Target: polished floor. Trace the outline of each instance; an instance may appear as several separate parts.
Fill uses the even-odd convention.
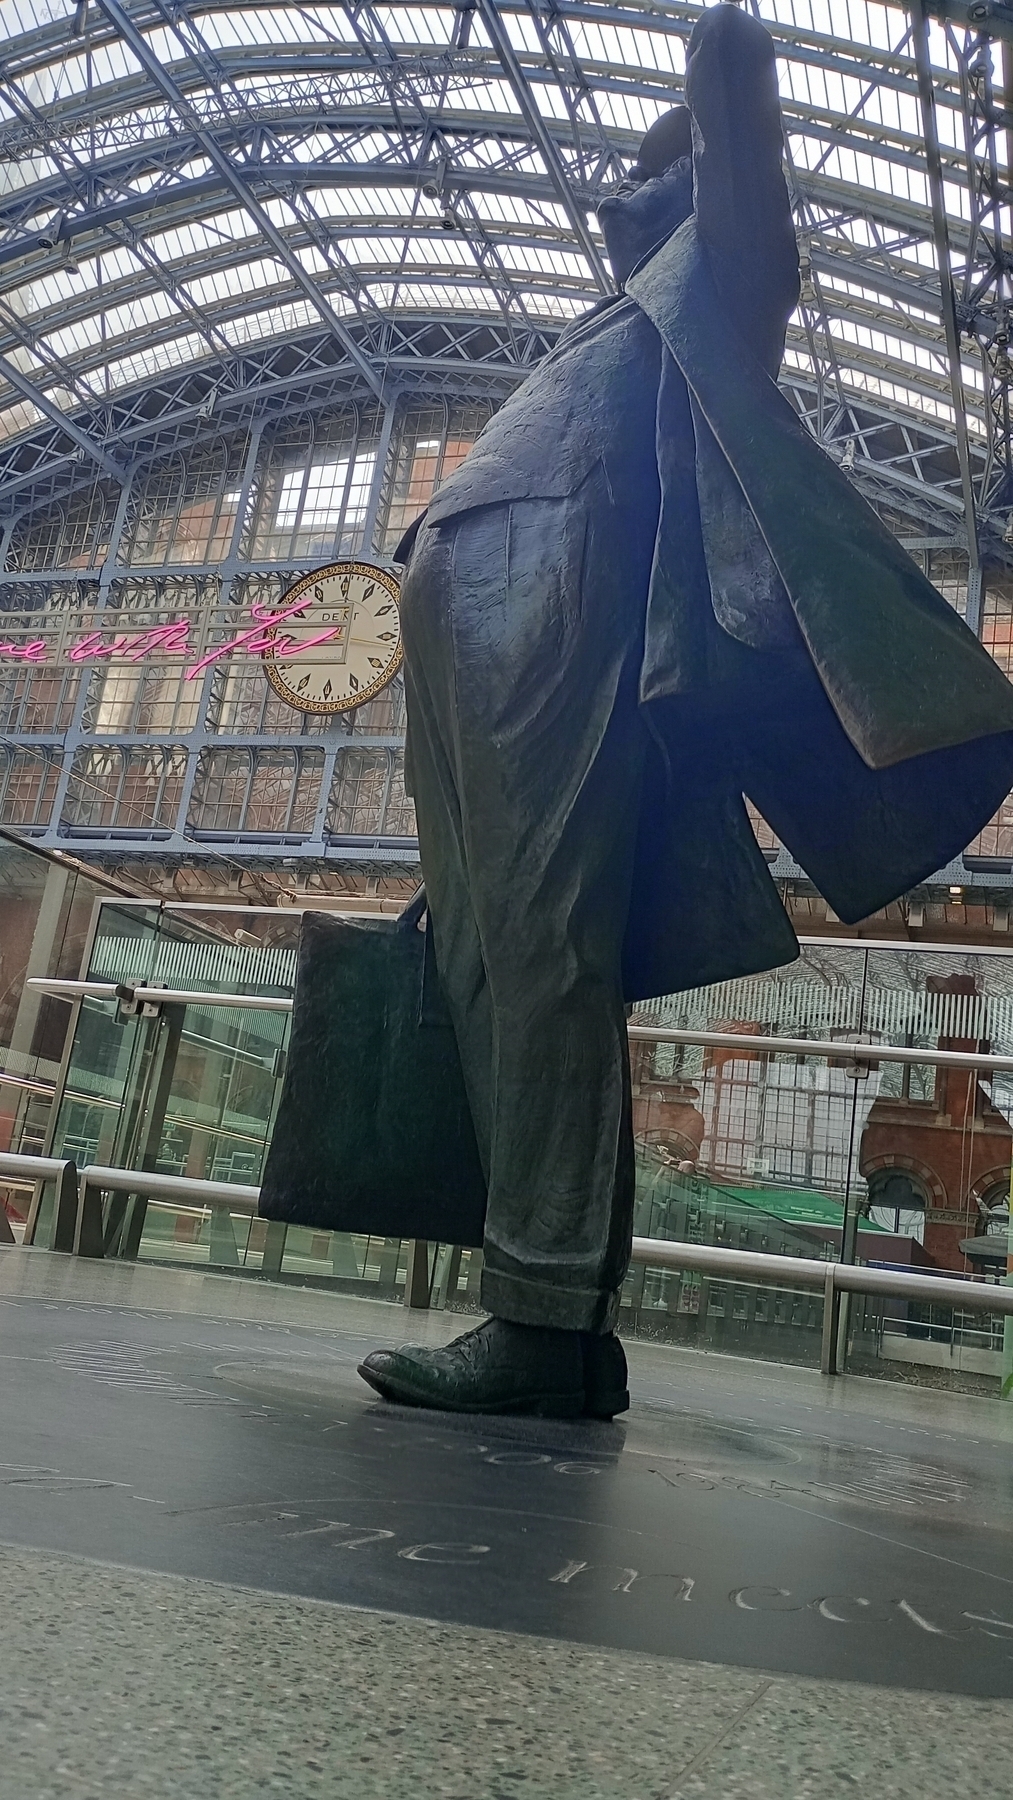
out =
[[[365,1347],[459,1331],[461,1320],[227,1277],[75,1262],[36,1251],[0,1252],[0,1688],[2,1800],[102,1800],[107,1796],[437,1796],[489,1800],[508,1795],[795,1800],[874,1784],[877,1796],[1008,1795],[1013,1731],[1013,1406],[659,1347],[631,1346],[632,1413],[612,1426],[442,1417],[383,1406],[354,1374]]]

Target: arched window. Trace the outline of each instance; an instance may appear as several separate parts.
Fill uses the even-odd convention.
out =
[[[228,445],[222,438],[190,452],[161,459],[149,469],[132,503],[132,517],[123,552],[123,562],[136,567],[219,562],[229,553],[238,504],[245,439],[241,434]]]
[[[916,1177],[903,1168],[893,1167],[874,1171],[869,1180],[869,1216],[872,1222],[900,1235],[915,1238],[919,1243],[924,1241],[926,1198],[923,1188]]]
[[[363,412],[353,405],[323,421],[314,417],[275,437],[257,483],[252,522],[243,554],[254,557],[289,558],[318,558],[322,562],[358,553],[363,547],[375,477],[382,424],[381,415],[375,407]]]

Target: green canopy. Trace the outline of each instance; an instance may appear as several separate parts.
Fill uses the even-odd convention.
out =
[[[752,1187],[729,1187],[713,1184],[710,1189],[713,1194],[725,1199],[733,1199],[792,1225],[842,1228],[844,1203],[823,1193],[808,1189]],[[859,1226],[863,1232],[883,1233],[885,1228],[864,1217]]]

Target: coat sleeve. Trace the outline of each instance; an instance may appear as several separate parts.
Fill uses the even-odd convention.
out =
[[[723,3],[709,8],[698,21],[690,39],[686,77],[686,97],[692,116],[696,224],[719,292],[737,327],[773,379],[777,374],[783,353],[785,328],[798,299],[798,249],[782,165],[783,137],[773,41],[761,23],[735,5]]]

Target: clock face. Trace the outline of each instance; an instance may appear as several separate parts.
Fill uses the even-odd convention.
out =
[[[262,652],[266,676],[272,688],[288,704],[306,713],[327,715],[348,712],[373,698],[391,681],[402,661],[398,582],[391,574],[371,564],[344,560],[300,579],[283,597],[278,610],[291,616],[264,631],[270,642]],[[290,611],[304,597],[305,605]]]

